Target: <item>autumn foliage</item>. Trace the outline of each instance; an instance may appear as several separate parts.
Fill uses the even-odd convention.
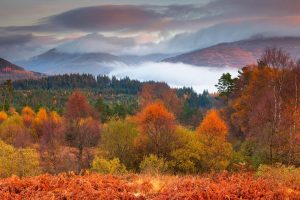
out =
[[[204,135],[210,137],[215,137],[220,139],[225,140],[228,134],[228,127],[225,122],[226,121],[222,120],[218,112],[218,111],[213,109],[213,110],[208,111],[208,112],[203,120],[197,129],[197,132],[199,136]]]
[[[150,104],[143,109],[136,117],[140,130],[140,134],[136,140],[136,147],[141,148],[148,153],[152,153],[161,156],[166,156],[171,150],[172,146],[172,141],[176,140],[176,135],[175,131],[176,123],[174,115],[167,110],[161,102],[156,102],[151,104]]]
[[[156,200],[175,199],[269,199],[276,199],[280,200],[287,199],[300,199],[300,191],[296,184],[294,187],[288,187],[279,183],[266,178],[255,178],[253,174],[249,173],[234,174],[224,173],[216,175],[210,175],[203,177],[198,176],[176,177],[165,176],[159,177],[139,176],[135,175],[117,176],[106,175],[106,176],[94,174],[81,176],[70,174],[61,174],[57,176],[45,175],[29,178],[21,179],[14,177],[0,180],[0,198],[3,199],[152,199]]]
[[[206,92],[201,95],[194,94],[192,89],[186,88],[179,90],[173,89],[164,83],[143,83],[139,96],[139,106],[129,111],[119,103],[111,102],[100,95],[96,98],[89,96],[91,92],[87,90],[74,90],[66,100],[64,110],[57,111],[41,106],[33,109],[29,106],[25,106],[21,109],[5,108],[0,113],[0,188],[0,199],[300,199],[300,177],[299,173],[300,159],[300,94],[300,62],[295,62],[280,50],[273,49],[266,51],[256,65],[247,66],[240,71],[238,78],[232,78],[230,74],[226,74],[221,77],[218,85],[219,95],[215,100],[219,108],[199,107],[199,99],[215,98]],[[112,92],[111,98],[117,95]]]

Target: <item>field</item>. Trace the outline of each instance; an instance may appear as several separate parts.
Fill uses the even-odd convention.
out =
[[[200,176],[180,176],[131,174],[122,176],[103,175],[95,174],[88,174],[81,176],[70,173],[57,175],[58,176],[44,175],[20,179],[17,177],[13,177],[0,180],[0,198],[3,199],[89,199],[187,199],[300,199],[300,186],[295,183],[275,181],[270,178],[258,178],[255,174],[249,173],[236,173],[232,174],[224,173],[204,175]]]

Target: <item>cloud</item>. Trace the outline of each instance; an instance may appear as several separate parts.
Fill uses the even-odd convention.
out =
[[[193,50],[207,47],[221,43],[228,42],[232,42],[240,40],[252,38],[253,36],[260,35],[266,37],[272,37],[291,36],[298,37],[300,34],[300,17],[281,17],[277,19],[272,18],[258,19],[251,19],[243,21],[226,22],[215,25],[195,32],[178,34],[172,38],[159,44],[159,45],[167,47],[165,49],[171,50],[175,52],[185,52]]]
[[[210,92],[216,92],[215,84],[217,84],[218,80],[222,74],[228,72],[232,74],[233,76],[237,76],[237,69],[229,68],[228,67],[220,68],[203,67],[195,66],[179,63],[156,63],[149,62],[138,65],[131,66],[118,63],[111,64],[112,70],[109,74],[109,76],[115,76],[119,78],[128,76],[132,79],[135,79],[143,81],[153,80],[156,81],[162,81],[167,83],[173,87],[183,87],[181,86],[193,87],[197,92],[201,92],[207,88]]]
[[[257,17],[255,18],[264,17],[270,17],[291,16],[295,16],[299,15],[300,1],[296,0],[284,0],[286,1],[278,0],[252,0],[248,1],[234,0],[216,0],[212,1],[204,6],[202,6],[202,11],[206,13],[205,19],[221,19],[225,20],[229,18],[234,19],[238,18],[242,18]]]
[[[202,16],[202,14],[198,12],[200,5],[188,5],[106,5],[85,7],[74,9],[54,15],[42,18],[35,24],[24,26],[14,26],[2,27],[2,30],[16,32],[16,31],[31,32],[46,32],[69,31],[97,32],[109,32],[113,31],[122,32],[127,32],[132,33],[136,31],[161,31],[184,30],[188,25],[191,29],[195,29],[197,23],[191,23],[195,20]]]
[[[15,47],[17,42],[27,45],[29,51],[30,45],[34,39],[30,38],[33,35],[58,35],[59,37],[67,38],[69,34],[78,33],[85,35],[83,38],[65,44],[59,47],[60,51],[85,53],[94,52],[104,52],[116,54],[125,54],[142,55],[156,53],[168,53],[175,54],[182,53],[224,42],[230,42],[249,38],[254,35],[261,34],[265,36],[299,36],[300,32],[300,0],[254,0],[249,1],[235,0],[212,0],[207,3],[185,4],[178,4],[174,5],[169,2],[157,5],[146,5],[139,3],[128,5],[121,4],[109,5],[103,5],[84,7],[68,10],[58,14],[45,17],[30,25],[16,26],[0,27],[0,33],[6,36],[11,35],[11,38],[2,39],[2,43],[7,40],[5,45],[9,49]],[[89,35],[93,32],[98,32],[98,36]],[[37,43],[31,46],[36,49]],[[57,42],[54,39],[52,47]],[[39,45],[43,46],[44,42]],[[31,52],[38,52],[34,50]]]
[[[0,36],[0,58],[4,58],[9,60],[12,61],[16,61],[29,58],[47,50],[61,43],[66,40],[59,40],[53,37],[49,36],[39,36],[31,34],[23,34],[15,35],[17,34],[9,35],[8,34]]]
[[[111,54],[121,54],[125,49],[130,48],[136,45],[136,44],[133,38],[110,37],[106,37],[102,35],[97,33],[92,33],[94,34],[89,34],[74,40],[64,43],[56,48],[58,52],[77,53],[90,53],[103,52],[107,52]]]
[[[0,38],[0,46],[15,45],[21,45],[28,42],[32,40],[33,36],[32,34],[21,34],[17,35],[13,34],[15,35],[1,35]]]
[[[147,9],[143,7],[139,6],[129,5],[106,5],[102,6],[86,7],[72,10],[56,15],[48,17],[43,20],[47,24],[52,24],[60,27],[64,27],[77,30],[102,31],[110,31],[131,29],[138,30],[146,28],[151,26],[161,20],[161,16],[153,10]]]

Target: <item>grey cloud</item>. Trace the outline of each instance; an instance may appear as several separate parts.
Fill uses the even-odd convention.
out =
[[[80,38],[77,39],[63,44],[57,47],[57,50],[61,52],[76,53],[85,53],[104,52],[108,52],[114,54],[121,54],[126,49],[134,47],[136,44],[133,38],[110,37],[106,37],[102,35],[97,33],[92,33],[94,34],[89,34]]]
[[[45,51],[59,44],[64,41],[58,40],[57,39],[50,36],[38,36],[31,34],[27,34],[23,35],[6,35],[0,36],[0,58],[5,58],[12,61],[16,61],[29,58]]]
[[[20,35],[1,35],[0,38],[0,46],[17,45],[21,45],[26,43],[32,40],[33,36],[32,34],[27,34],[23,35],[24,34]]]
[[[158,13],[153,10],[148,9],[142,6],[124,5],[105,5],[107,6],[86,7],[68,11],[63,13],[46,18],[41,20],[46,24],[73,29],[79,30],[100,31],[114,31],[131,29],[135,30],[146,29],[158,23],[162,20],[162,16]]]

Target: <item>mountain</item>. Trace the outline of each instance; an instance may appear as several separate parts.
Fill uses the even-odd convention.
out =
[[[105,73],[109,71],[109,67],[105,63],[117,62],[121,62],[120,58],[116,56],[106,53],[69,53],[61,52],[56,49],[52,49],[44,53],[34,57],[26,61],[18,62],[27,69],[49,74],[72,73]]]
[[[234,67],[240,68],[248,64],[252,64],[256,62],[263,52],[267,47],[275,47],[280,48],[284,50],[290,54],[294,58],[300,58],[300,37],[275,37],[271,38],[255,38],[228,43],[223,43],[206,48],[197,50],[162,60],[164,62],[170,62],[174,63],[179,62],[199,66],[221,67],[225,66]]]
[[[4,81],[9,79],[11,80],[30,79],[38,78],[44,75],[42,75],[42,74],[30,71],[28,71],[23,68],[11,63],[8,61],[4,59],[0,58],[0,83]]]
[[[114,67],[117,62],[119,66],[126,65],[135,65],[139,64],[143,62],[157,62],[172,55],[168,54],[152,54],[143,56],[127,55],[117,56],[112,54],[106,53],[80,53],[76,52],[72,53],[68,52],[62,52],[58,49],[54,48],[44,53],[34,57],[28,60],[19,62],[17,63],[23,66],[27,69],[44,73],[51,74],[74,73],[80,73],[103,74],[108,74]]]

